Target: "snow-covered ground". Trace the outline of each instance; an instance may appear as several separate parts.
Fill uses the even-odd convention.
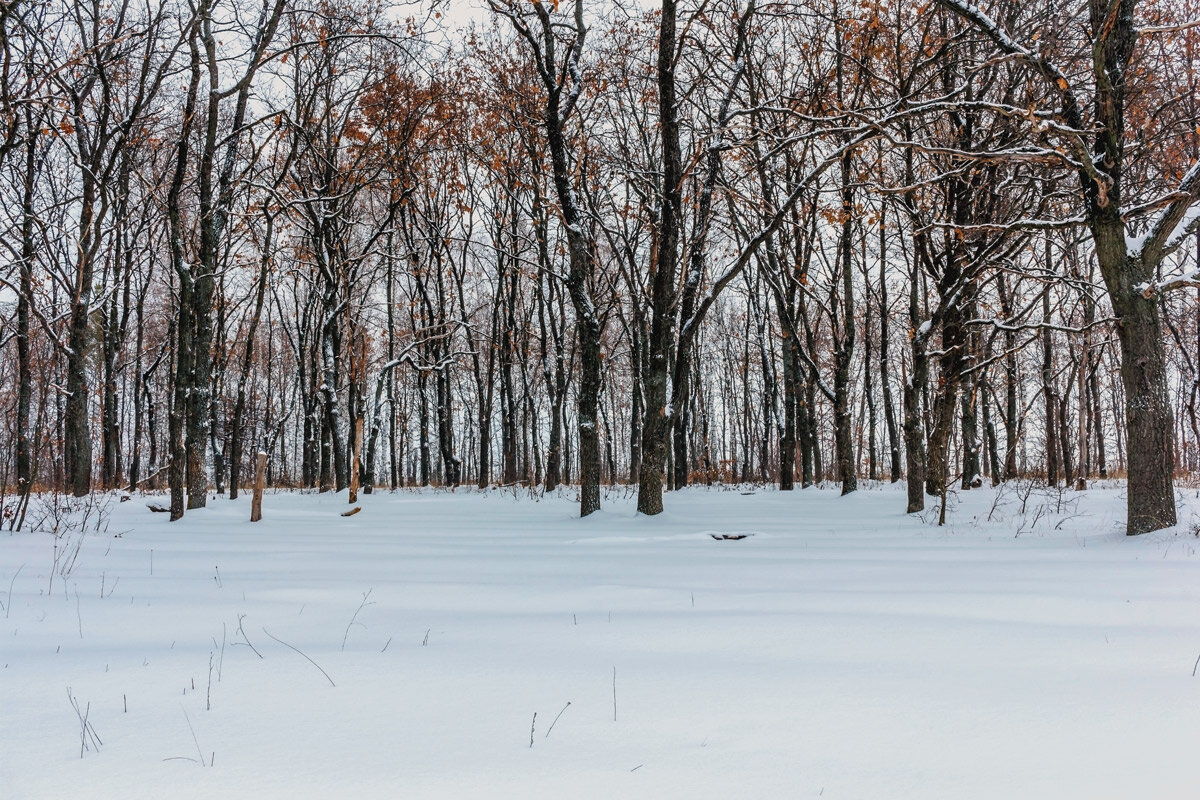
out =
[[[248,524],[249,500],[218,499],[174,525],[146,508],[147,497],[113,505],[107,531],[80,533],[0,535],[0,798],[532,798],[1142,798],[1200,798],[1200,584],[1200,543],[1189,530],[1200,511],[1195,489],[1182,490],[1180,528],[1136,538],[1120,535],[1123,507],[1119,487],[1083,493],[985,489],[957,495],[947,528],[903,513],[902,487],[857,492],[693,489],[668,496],[666,515],[637,517],[631,492],[610,493],[603,512],[580,521],[571,493],[536,500],[521,492],[401,492],[362,497],[362,513],[344,518],[346,495],[268,494],[263,523]],[[731,542],[711,536],[753,534]]]

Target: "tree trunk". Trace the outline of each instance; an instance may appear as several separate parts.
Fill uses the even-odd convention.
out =
[[[836,454],[842,496],[857,490],[857,464],[854,452],[852,434],[853,419],[850,398],[851,367],[856,337],[856,325],[851,262],[852,253],[853,193],[851,170],[852,154],[848,150],[841,160],[841,231],[839,244],[841,289],[840,298],[841,326],[835,338],[834,365],[834,399],[833,406]],[[839,55],[839,86],[841,68]]]
[[[641,514],[654,515],[662,513],[666,451],[674,415],[685,413],[683,408],[667,409],[667,397],[670,354],[674,337],[676,283],[680,229],[682,222],[682,184],[683,175],[677,102],[675,94],[675,66],[677,7],[675,0],[662,0],[657,55],[657,85],[659,97],[660,141],[663,164],[657,245],[652,259],[651,318],[648,363],[644,366],[645,415],[642,427],[642,462],[640,471],[637,509]],[[686,469],[686,462],[680,465],[677,451],[675,470]],[[675,425],[678,450],[679,425]],[[677,395],[681,387],[674,387]]]
[[[33,458],[29,430],[33,383],[30,343],[30,312],[33,296],[33,260],[36,254],[34,204],[35,181],[37,176],[36,137],[32,132],[34,121],[31,110],[27,109],[24,116],[27,137],[22,187],[21,246],[19,269],[19,288],[16,313],[17,320],[16,343],[18,366],[16,425],[16,475],[19,493],[23,497],[28,496],[33,486]]]
[[[1052,336],[1050,328],[1042,330],[1042,353],[1041,374],[1045,424],[1045,463],[1047,484],[1052,487],[1059,483],[1059,461],[1058,428],[1056,420],[1057,406],[1053,383],[1053,363]],[[1043,322],[1048,323],[1050,311],[1048,295],[1048,289],[1043,289],[1042,296]],[[1049,253],[1047,244],[1047,258]]]
[[[260,521],[262,517],[262,500],[265,483],[266,470],[268,458],[266,453],[260,451],[257,455],[250,521],[255,522]]]
[[[882,398],[889,450],[890,482],[895,483],[901,478],[902,470],[900,438],[891,387],[890,378],[892,369],[890,355],[889,308],[886,269],[887,263],[886,204],[881,207],[880,227],[879,303],[880,325],[879,358],[879,377],[882,387]]]

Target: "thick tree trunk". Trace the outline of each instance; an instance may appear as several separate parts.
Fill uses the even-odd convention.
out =
[[[1117,329],[1121,347],[1121,375],[1125,398],[1128,487],[1127,531],[1131,536],[1175,525],[1177,520],[1173,482],[1174,457],[1173,414],[1168,390],[1167,371],[1163,333],[1156,300],[1131,296],[1118,313]]]
[[[912,373],[908,376],[903,389],[903,427],[906,457],[907,495],[907,514],[924,510],[925,502],[927,455],[927,444],[922,409],[922,398],[928,382],[929,360],[927,346],[932,330],[932,321],[919,324],[921,313],[917,270],[915,265],[910,273],[909,298],[910,344]]]
[[[586,318],[581,322],[580,363],[580,384],[578,398],[578,422],[580,473],[580,516],[586,516],[600,509],[600,492],[599,488],[600,458],[598,424],[598,407],[601,378],[602,361],[600,343],[601,333],[599,321],[595,316],[593,308],[590,318]],[[585,310],[591,306],[578,300],[576,305],[583,305]]]
[[[188,455],[186,447],[185,432],[188,410],[188,397],[193,366],[193,323],[191,318],[193,283],[191,271],[186,261],[183,239],[184,229],[181,204],[181,196],[189,155],[190,125],[194,117],[196,97],[200,76],[199,52],[194,33],[189,41],[191,76],[183,111],[184,129],[178,141],[173,175],[167,199],[171,264],[178,281],[178,302],[176,319],[172,321],[175,344],[175,367],[173,377],[173,393],[168,420],[169,454],[168,481],[170,489],[170,519],[175,522],[185,514],[185,485]]]
[[[321,385],[323,434],[322,439],[322,484],[328,486],[332,477],[333,488],[338,492],[347,486],[348,479],[348,466],[345,461],[346,451],[343,445],[341,413],[337,390],[338,380],[336,360],[338,350],[337,321],[338,310],[336,300],[330,296],[325,303],[328,315],[321,331],[322,384]]]
[[[76,497],[86,496],[91,491],[92,451],[89,420],[89,383],[87,375],[87,355],[90,344],[89,321],[93,275],[91,234],[85,234],[79,243],[76,282],[71,307],[66,365],[66,396],[63,425],[66,488]],[[92,217],[92,200],[85,192],[80,228],[87,231]]]
[[[841,160],[841,208],[842,220],[839,246],[841,287],[839,299],[841,316],[840,330],[835,338],[834,365],[834,398],[833,407],[837,464],[842,496],[857,490],[857,462],[854,451],[852,433],[853,419],[850,398],[851,369],[856,337],[856,326],[852,263],[853,188],[851,171],[852,153],[848,150]],[[839,58],[839,85],[841,67]]]
[[[677,7],[675,0],[662,0],[657,55],[657,85],[659,97],[660,141],[663,164],[657,245],[652,264],[651,313],[648,362],[644,371],[645,413],[642,429],[642,461],[639,477],[637,509],[642,514],[655,515],[663,512],[664,471],[673,415],[685,413],[682,407],[668,409],[667,400],[670,353],[674,340],[675,304],[680,228],[682,224],[682,162],[675,83],[675,66]],[[675,470],[686,469],[686,458],[682,465],[676,451]],[[675,386],[674,391],[677,396],[682,387]],[[676,441],[680,438],[676,424]]]
[[[1154,300],[1137,301],[1120,317],[1118,332],[1122,346],[1121,375],[1126,397],[1125,412],[1128,442],[1137,444],[1128,448],[1128,533],[1132,535],[1175,525],[1177,520],[1172,476],[1174,465],[1173,416],[1167,389],[1167,369],[1160,322]]]
[[[957,394],[957,381],[947,373],[950,369],[946,363],[947,359],[941,358],[937,390],[934,396],[932,414],[932,426],[929,433],[926,476],[925,481],[927,494],[940,497],[949,481],[949,445],[955,415]],[[943,336],[943,348],[947,341]]]
[[[926,356],[914,352],[913,365],[913,372],[903,389],[904,421],[903,426],[906,456],[907,496],[907,513],[913,513],[924,510],[926,460],[926,448],[925,435],[921,411],[921,387],[927,379]]]

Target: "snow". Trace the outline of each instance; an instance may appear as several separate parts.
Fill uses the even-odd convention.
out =
[[[1177,289],[1200,286],[1200,267],[1188,273],[1177,275],[1155,282],[1142,282],[1134,286],[1135,291],[1148,299],[1152,298],[1155,294],[1159,294]]]
[[[1133,235],[1126,233],[1126,252],[1129,257],[1140,257],[1144,250],[1147,239],[1147,234]]]
[[[1170,252],[1179,247],[1183,239],[1192,232],[1200,221],[1200,201],[1193,201],[1192,205],[1187,208],[1182,217],[1162,243],[1163,252]],[[1148,233],[1137,236],[1126,235],[1127,252],[1132,256],[1138,256],[1142,254],[1151,235],[1158,233],[1160,226],[1165,226],[1164,220],[1168,209],[1164,209],[1150,227]],[[1139,291],[1155,291],[1171,287],[1163,282],[1159,284],[1144,283],[1136,287]],[[1198,168],[1194,166],[1184,181],[1195,180],[1192,174]]]
[[[1200,511],[1196,489],[1183,490],[1179,529],[1132,538],[1122,535],[1124,487],[1061,492],[1016,485],[953,496],[948,527],[904,513],[904,487],[869,487],[842,499],[836,490],[693,489],[666,495],[667,513],[651,518],[636,515],[632,487],[608,492],[602,511],[580,520],[573,491],[536,498],[526,490],[380,493],[360,497],[361,514],[344,519],[345,495],[267,494],[262,523],[248,524],[249,499],[218,499],[174,524],[145,508],[149,497],[114,505],[106,532],[47,534],[0,534],[0,798],[667,798],[1194,797],[1200,782],[1200,677],[1191,675],[1200,649],[1200,543],[1189,531]],[[84,751],[67,687],[102,743]],[[752,534],[737,542],[712,539],[727,533]]]
[[[1166,240],[1163,248],[1169,251],[1179,246],[1181,242],[1195,227],[1200,219],[1200,198],[1185,211],[1183,216]]]

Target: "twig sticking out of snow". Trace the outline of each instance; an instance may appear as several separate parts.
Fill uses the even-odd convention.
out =
[[[254,646],[250,641],[244,631],[243,626],[243,621],[246,615],[244,614],[238,614],[238,620],[239,624],[238,628],[238,632],[242,637],[246,646],[248,646],[261,660],[263,657],[262,655]],[[236,642],[233,644],[242,644]]]
[[[563,708],[556,716],[553,720],[551,724],[544,735],[544,738],[547,738],[560,717],[571,704],[571,702],[567,701]]]
[[[10,585],[8,591],[8,598],[7,603],[5,606],[5,618],[8,619],[11,611],[13,587],[18,576],[23,569],[25,565],[24,562],[16,571],[10,581]]]
[[[225,623],[222,623],[223,633],[222,640],[220,646],[220,652],[217,667],[217,679],[218,683],[221,682],[223,673],[223,662],[225,651],[225,647],[227,639],[227,627]],[[213,639],[214,649],[216,648],[215,636]]]
[[[186,710],[181,703],[181,709],[184,715],[194,742],[199,758],[199,763],[202,767],[207,766],[194,729]]]
[[[346,627],[340,650],[344,652],[349,633],[351,629],[356,623],[357,615],[368,605],[373,605],[373,602],[369,602],[369,598],[374,589],[368,589],[362,596],[362,601]]]
[[[533,715],[531,723],[530,738],[529,748],[532,749],[534,742],[534,735],[536,723],[537,712],[535,711]]]
[[[300,650],[292,645],[274,636],[264,627],[263,630],[266,635],[277,642],[287,647],[303,657],[323,674],[332,686],[336,688],[336,685],[327,672],[316,662]]]
[[[81,710],[77,700],[74,696],[70,687],[68,685],[67,690],[69,701],[77,715],[81,725],[80,737],[81,741],[80,757],[83,758],[85,751],[90,750],[98,751],[103,744],[89,720],[90,708],[90,702]]]

